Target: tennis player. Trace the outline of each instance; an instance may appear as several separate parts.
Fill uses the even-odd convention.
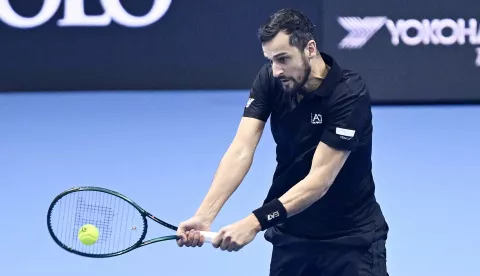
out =
[[[270,267],[270,276],[289,275],[355,276],[360,275],[387,276],[386,259],[386,241],[389,228],[375,196],[375,186],[372,174],[372,118],[370,97],[367,85],[358,73],[341,67],[331,56],[319,51],[316,43],[314,26],[306,16],[296,10],[282,9],[271,16],[259,30],[259,37],[264,55],[269,61],[260,70],[254,81],[234,140],[221,161],[210,189],[195,215],[179,225],[178,233],[182,238],[177,241],[179,246],[198,247],[203,245],[204,239],[197,231],[207,230],[227,200],[241,183],[251,166],[255,150],[263,132],[266,121],[270,118],[272,134],[277,145],[277,166],[273,178],[273,182],[262,206],[248,213],[244,219],[222,228],[213,242],[213,247],[228,251],[238,251],[253,240],[259,232],[265,231],[264,236],[273,246]]]

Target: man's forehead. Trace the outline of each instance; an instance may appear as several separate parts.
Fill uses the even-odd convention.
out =
[[[263,52],[266,57],[272,57],[278,55],[282,53],[289,53],[292,51],[292,47],[289,42],[289,36],[281,32],[274,37],[271,41],[267,42],[262,45]]]
[[[274,57],[278,57],[285,54],[285,55],[288,54],[286,51],[265,51],[263,52],[265,57],[270,58],[270,59]]]

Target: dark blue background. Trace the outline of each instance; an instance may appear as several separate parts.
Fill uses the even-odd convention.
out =
[[[480,24],[480,1],[469,0],[449,1],[426,0],[418,1],[412,0],[398,1],[366,0],[360,5],[354,5],[355,1],[351,0],[336,0],[334,1],[325,1],[325,11],[324,16],[325,22],[323,46],[325,50],[335,56],[340,64],[361,72],[363,76],[367,81],[377,103],[404,103],[408,104],[423,103],[459,103],[480,102],[480,91],[478,83],[480,76],[480,67],[475,67],[476,49],[479,45],[470,45],[467,36],[465,45],[427,45],[409,46],[401,43],[395,47],[391,42],[391,36],[388,30],[384,25],[361,49],[339,49],[338,45],[347,33],[337,21],[338,17],[386,16],[395,22],[400,19],[414,19],[418,21],[449,18],[454,20],[475,18]],[[411,29],[408,36],[414,36],[415,32]],[[445,30],[444,35],[452,33]]]
[[[174,0],[165,16],[154,24],[144,28],[126,28],[113,23],[107,27],[58,27],[56,23],[63,15],[63,2],[57,13],[56,17],[40,27],[31,29],[14,29],[0,22],[0,34],[2,38],[0,56],[0,91],[21,90],[69,90],[190,89],[244,89],[250,86],[261,65],[265,61],[256,34],[257,29],[270,15],[280,8],[287,7],[297,8],[305,12],[314,22],[319,22],[321,17],[320,2],[310,1],[274,0],[256,1],[232,0],[228,1],[218,0],[193,1],[189,0]],[[15,1],[11,2],[16,11],[24,16],[37,14],[44,0]],[[153,0],[124,1],[121,2],[130,13],[140,15],[146,14],[152,6]],[[87,14],[102,14],[102,9],[99,0],[85,0]]]
[[[338,16],[386,16],[395,21],[399,19],[476,18],[480,7],[480,1],[464,0],[454,2],[429,0],[386,3],[380,0],[367,0],[357,7],[357,2],[352,0],[320,1],[269,0],[263,1],[232,1],[210,0],[200,1],[174,0],[165,16],[152,25],[142,28],[127,28],[113,23],[106,27],[59,27],[56,22],[63,17],[63,3],[54,18],[38,28],[28,29],[13,29],[0,21],[0,91],[135,90],[245,90],[249,89],[256,74],[265,60],[256,36],[257,28],[274,12],[283,7],[297,8],[307,14],[317,26],[318,43],[322,50],[334,56],[342,66],[359,71],[368,83],[375,103],[405,104],[432,103],[467,103],[480,102],[480,94],[476,80],[480,75],[480,68],[474,65],[477,45],[452,45],[392,46],[390,36],[385,26],[360,50],[340,50],[337,45],[347,33],[337,22]],[[22,16],[32,16],[37,14],[44,0],[10,0],[12,7]],[[150,10],[153,0],[130,1],[122,0],[122,4],[130,14],[143,15]],[[85,8],[88,15],[102,14],[102,10],[99,0],[88,0]]]

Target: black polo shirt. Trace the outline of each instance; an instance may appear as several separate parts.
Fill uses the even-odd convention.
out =
[[[276,143],[277,165],[272,184],[264,203],[281,196],[306,176],[310,170],[316,147],[322,142],[336,149],[351,151],[350,155],[331,187],[325,196],[301,213],[291,217],[280,227],[285,231],[299,236],[320,239],[340,239],[347,236],[364,235],[372,232],[377,227],[385,223],[374,195],[374,181],[372,175],[372,118],[370,97],[367,86],[358,73],[342,68],[328,54],[320,53],[330,69],[326,77],[317,90],[306,94],[299,103],[295,95],[283,91],[281,83],[273,77],[270,63],[265,64],[259,72],[253,84],[243,116],[266,121],[270,118],[272,135]]]

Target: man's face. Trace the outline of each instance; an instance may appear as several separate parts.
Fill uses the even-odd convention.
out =
[[[279,32],[275,38],[268,42],[262,45],[264,56],[272,62],[273,75],[280,80],[285,91],[290,92],[296,92],[306,84],[311,71],[311,66],[305,54],[295,47],[290,45],[289,40],[289,35],[282,32]]]

